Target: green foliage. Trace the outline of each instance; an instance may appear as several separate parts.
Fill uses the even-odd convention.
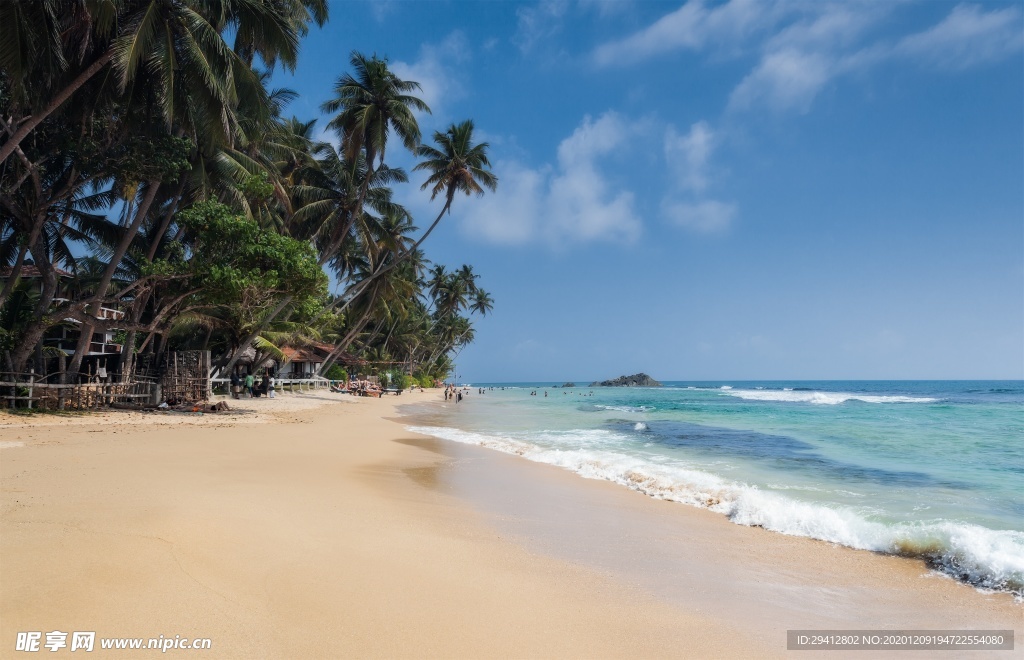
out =
[[[346,370],[339,365],[335,364],[330,367],[324,376],[330,380],[348,381],[348,374]]]
[[[233,214],[225,205],[212,201],[203,201],[178,214],[178,220],[192,235],[191,255],[187,262],[186,274],[196,282],[202,282],[204,296],[210,303],[227,303],[240,299],[247,293],[295,295],[295,308],[309,312],[323,303],[327,293],[328,278],[317,263],[316,253],[309,244],[260,228],[255,222]],[[169,267],[179,269],[168,261],[152,265],[154,270]]]
[[[190,170],[189,157],[194,147],[192,140],[164,134],[153,136],[133,136],[122,143],[114,163],[116,173],[120,179],[130,182],[151,181],[168,181],[176,179],[182,171]]]
[[[245,182],[238,187],[242,193],[251,204],[260,204],[268,202],[273,196],[274,192],[274,185],[269,182],[269,176],[266,171],[262,171],[247,178]]]

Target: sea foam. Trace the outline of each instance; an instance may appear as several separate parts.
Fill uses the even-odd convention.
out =
[[[783,390],[729,390],[722,393],[723,396],[731,396],[749,400],[787,402],[808,403],[822,405],[835,405],[844,403],[848,401],[858,401],[868,403],[933,403],[939,399],[927,397],[917,397],[893,395],[872,395],[838,392],[831,392],[785,389]]]
[[[676,461],[658,462],[601,448],[608,432],[580,431],[579,449],[546,448],[523,439],[484,434],[445,427],[409,427],[410,431],[467,444],[485,447],[570,470],[586,478],[608,480],[652,497],[708,509],[722,514],[736,524],[759,527],[788,535],[809,537],[855,548],[924,559],[931,566],[977,587],[1009,591],[1024,598],[1024,532],[990,529],[968,523],[940,520],[912,523],[885,523],[867,519],[860,513],[847,508],[799,501],[781,494],[719,477]],[[563,441],[570,432],[558,432]]]

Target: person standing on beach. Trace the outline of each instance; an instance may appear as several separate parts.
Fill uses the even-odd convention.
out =
[[[255,381],[254,377],[252,373],[248,373],[245,378],[245,387],[248,394],[249,398],[253,398],[254,394],[253,390]]]
[[[275,398],[275,378],[271,374],[268,379],[268,398]]]
[[[240,399],[241,384],[241,380],[236,370],[231,372],[230,379],[230,385],[232,398],[236,399]]]

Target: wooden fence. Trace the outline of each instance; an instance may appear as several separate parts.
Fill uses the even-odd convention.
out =
[[[55,379],[56,374],[42,377],[33,373],[23,374],[5,374],[0,377],[0,401],[4,407],[11,408],[62,410],[89,410],[119,404],[147,404],[152,399],[155,383],[148,379],[138,379],[127,382],[97,381],[73,384],[47,382]]]

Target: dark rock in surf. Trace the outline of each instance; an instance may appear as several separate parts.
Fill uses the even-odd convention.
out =
[[[622,376],[613,380],[597,381],[591,383],[590,387],[659,387],[663,385],[645,373],[639,373],[631,376]]]

